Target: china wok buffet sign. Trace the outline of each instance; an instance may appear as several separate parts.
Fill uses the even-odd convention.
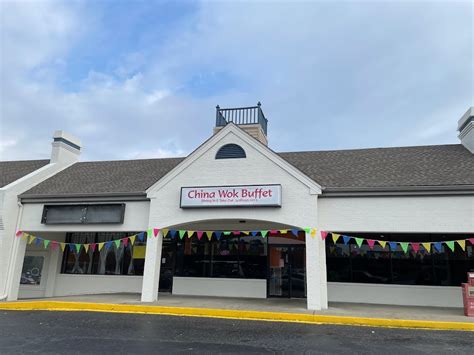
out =
[[[281,207],[281,185],[248,185],[246,186],[228,186],[206,187],[182,187],[181,192],[180,207],[185,208],[216,207],[251,207],[258,206],[262,207],[266,206],[277,207]]]

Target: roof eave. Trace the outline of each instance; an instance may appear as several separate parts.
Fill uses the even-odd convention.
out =
[[[114,192],[112,193],[89,193],[91,194],[83,193],[61,194],[47,194],[43,195],[31,194],[24,194],[19,196],[20,203],[70,203],[93,202],[129,201],[149,201],[145,192]]]
[[[378,197],[383,196],[422,196],[445,195],[474,195],[474,185],[454,185],[450,186],[407,186],[385,187],[361,187],[357,188],[351,187],[325,188],[320,196],[321,198],[328,197],[351,197],[374,196]]]

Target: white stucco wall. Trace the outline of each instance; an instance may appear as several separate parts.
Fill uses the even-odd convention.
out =
[[[267,280],[253,279],[237,279],[215,278],[180,277],[179,277],[174,277],[172,294],[179,295],[211,296],[226,297],[257,298],[267,298]]]

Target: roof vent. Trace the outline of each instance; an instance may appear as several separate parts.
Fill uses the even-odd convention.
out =
[[[259,101],[256,106],[233,108],[220,108],[220,105],[216,106],[216,125],[214,129],[214,135],[229,123],[233,123],[237,125],[247,133],[262,143],[268,146],[267,133],[267,126],[268,122],[261,108],[261,104]]]
[[[243,148],[236,144],[226,144],[220,148],[216,154],[216,159],[229,159],[246,158],[246,154]]]
[[[459,137],[463,146],[467,149],[472,153],[474,153],[474,107],[470,107],[467,111],[461,118],[458,122]]]

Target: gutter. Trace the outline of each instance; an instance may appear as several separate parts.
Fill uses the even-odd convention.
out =
[[[23,194],[19,196],[22,203],[39,203],[70,202],[74,203],[87,202],[98,202],[121,201],[148,201],[150,200],[145,192],[135,193],[112,193],[100,194],[95,193],[91,193],[55,194],[36,195],[32,194]]]
[[[392,187],[366,187],[354,188],[350,187],[332,188],[324,188],[322,193],[318,198],[333,197],[356,197],[373,196],[377,197],[390,196],[439,196],[443,195],[447,196],[452,195],[474,195],[474,185],[454,185],[452,186],[414,186]]]

